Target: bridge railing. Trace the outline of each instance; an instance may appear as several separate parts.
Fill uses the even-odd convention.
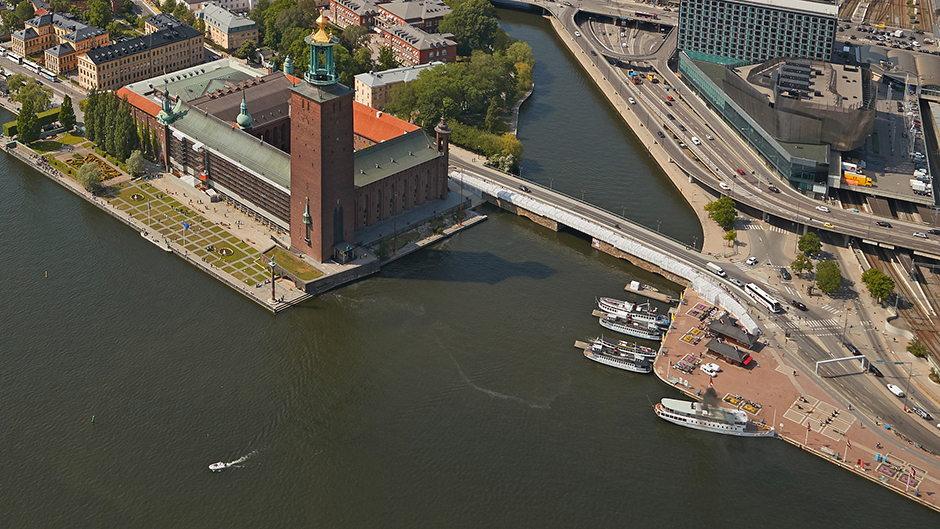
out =
[[[519,175],[511,173],[506,173],[513,177],[538,187],[542,191],[560,195],[589,207],[600,211],[634,226],[641,228],[651,233],[655,233],[659,236],[687,249],[701,253],[701,249],[672,237],[639,222],[592,203],[553,188],[545,188],[543,183],[534,181]]]

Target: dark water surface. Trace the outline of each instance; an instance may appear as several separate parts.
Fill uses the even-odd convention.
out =
[[[595,295],[616,295],[631,278],[668,288],[670,284],[590,249],[589,242],[570,234],[549,232],[523,219],[493,211],[490,220],[431,249],[388,266],[381,275],[333,292],[275,317],[194,268],[141,239],[135,232],[9,156],[0,159],[0,527],[684,527],[690,524],[721,527],[928,527],[939,519],[933,513],[778,441],[737,439],[683,429],[655,418],[648,401],[675,394],[654,378],[621,372],[586,360],[571,344],[602,331],[590,314]],[[553,57],[564,60],[540,19],[512,14],[510,32],[534,41],[541,69]],[[677,198],[659,205],[680,229],[695,230],[695,224],[673,220],[688,210]],[[213,475],[206,465],[246,457],[240,467]],[[661,177],[645,175],[642,183],[628,181],[630,190],[660,184]],[[594,141],[587,137],[570,139],[586,152]],[[535,135],[539,125],[523,118],[522,130]],[[581,79],[554,79],[545,90]]]

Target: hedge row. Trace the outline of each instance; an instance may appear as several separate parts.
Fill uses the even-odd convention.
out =
[[[54,108],[37,114],[38,123],[40,128],[47,125],[57,122],[59,113],[60,107]],[[17,121],[12,121],[3,125],[3,132],[5,136],[10,137],[17,135]]]

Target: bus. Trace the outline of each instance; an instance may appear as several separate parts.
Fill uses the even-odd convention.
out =
[[[654,13],[649,13],[636,11],[635,14],[636,17],[641,18],[649,19],[658,20],[658,15]]]
[[[783,312],[783,308],[781,304],[761,289],[760,287],[753,283],[748,283],[745,287],[745,292],[755,301],[773,313],[779,313]]]
[[[50,81],[54,82],[58,82],[58,80],[54,73],[50,71],[43,68],[40,68],[39,73],[42,77]]]
[[[22,60],[22,58],[18,55],[11,52],[7,54],[7,58],[12,61],[18,64],[20,64]]]
[[[21,64],[27,69],[33,72],[39,74],[40,66],[36,63],[30,60],[24,59]]]

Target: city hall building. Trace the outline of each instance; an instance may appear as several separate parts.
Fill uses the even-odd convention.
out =
[[[215,77],[198,79],[186,71],[169,75],[177,83],[172,87],[159,77],[119,90],[118,95],[128,95],[136,119],[154,130],[161,146],[160,161],[170,172],[195,176],[230,203],[274,229],[290,234],[292,248],[320,261],[346,262],[351,256],[359,230],[431,200],[447,198],[449,130],[442,120],[432,136],[421,129],[373,110],[357,110],[352,90],[339,83],[332,52],[337,39],[327,34],[322,16],[319,31],[305,39],[311,47],[309,68],[302,78],[294,77],[292,62],[285,60],[285,71],[269,76],[254,76],[241,67],[217,70]],[[370,122],[369,127],[354,125],[354,121]]]
[[[684,0],[679,6],[678,48],[694,60],[736,65],[754,63],[777,57],[825,61],[830,61],[837,28],[838,2],[832,1],[787,0]]]

